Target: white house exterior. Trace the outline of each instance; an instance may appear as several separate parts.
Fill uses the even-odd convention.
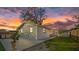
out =
[[[48,32],[47,34],[46,29],[33,23],[26,22],[21,28],[20,30],[21,36],[23,33],[23,36],[27,39],[31,39],[40,40],[45,39],[49,37]]]

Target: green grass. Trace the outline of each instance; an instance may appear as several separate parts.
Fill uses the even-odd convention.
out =
[[[5,50],[1,42],[0,43],[0,51],[4,51]]]
[[[47,47],[50,51],[74,51],[79,50],[79,42],[78,42],[72,38],[68,37],[57,37],[53,39],[48,40],[50,41],[45,42],[45,43]]]

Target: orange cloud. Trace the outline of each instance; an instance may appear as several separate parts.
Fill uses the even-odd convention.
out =
[[[8,21],[8,25],[11,26],[16,26],[16,27],[20,25],[22,21],[20,18],[12,18]]]
[[[73,19],[69,16],[59,16],[61,17],[51,18],[47,18],[47,19],[43,21],[42,25],[46,25],[47,24],[52,23],[52,24],[58,21],[65,22],[67,21],[67,17],[70,21],[71,20]]]
[[[0,29],[3,29],[14,30],[21,24],[22,20],[19,18],[9,18],[11,19],[0,18]]]

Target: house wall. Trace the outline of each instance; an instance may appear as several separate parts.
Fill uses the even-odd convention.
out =
[[[51,29],[53,30],[46,30],[46,31],[50,37],[51,36],[58,35],[59,31],[58,33],[58,30],[57,30]]]
[[[45,28],[39,27],[37,27],[37,39],[43,40],[41,39],[47,39],[49,36]]]
[[[21,30],[21,36],[23,34],[26,38],[27,39],[33,39],[31,40],[35,39],[35,40],[48,38],[49,37],[47,33],[45,31],[44,33],[44,28],[40,27],[36,26],[38,25],[32,24],[34,25],[30,24],[26,24],[21,28],[20,32]]]
[[[15,33],[0,33],[0,39],[10,39],[12,35],[13,34]]]
[[[75,29],[77,30],[72,30],[71,33],[71,35],[76,36],[78,36],[79,38],[79,29]]]

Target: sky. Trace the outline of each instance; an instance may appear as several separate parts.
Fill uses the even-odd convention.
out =
[[[13,30],[17,28],[22,22],[22,19],[20,15],[21,15],[22,10],[24,10],[28,8],[26,7],[0,7],[0,29],[8,29]],[[67,22],[67,20],[76,21],[78,21],[76,19],[72,19],[72,15],[74,15],[79,14],[79,8],[77,7],[47,7],[43,9],[47,10],[46,11],[47,18],[44,20],[42,24],[44,25],[47,24],[52,23],[52,24],[58,21],[63,22]]]
[[[43,24],[54,23],[58,21],[65,22],[67,22],[67,19],[73,21],[78,21],[76,19],[72,19],[72,16],[75,15],[79,14],[79,8],[75,7],[69,7],[71,8],[67,7],[54,7],[50,8],[46,8],[48,19],[47,17],[47,21],[46,19]],[[50,20],[50,21],[49,22],[49,20]]]

